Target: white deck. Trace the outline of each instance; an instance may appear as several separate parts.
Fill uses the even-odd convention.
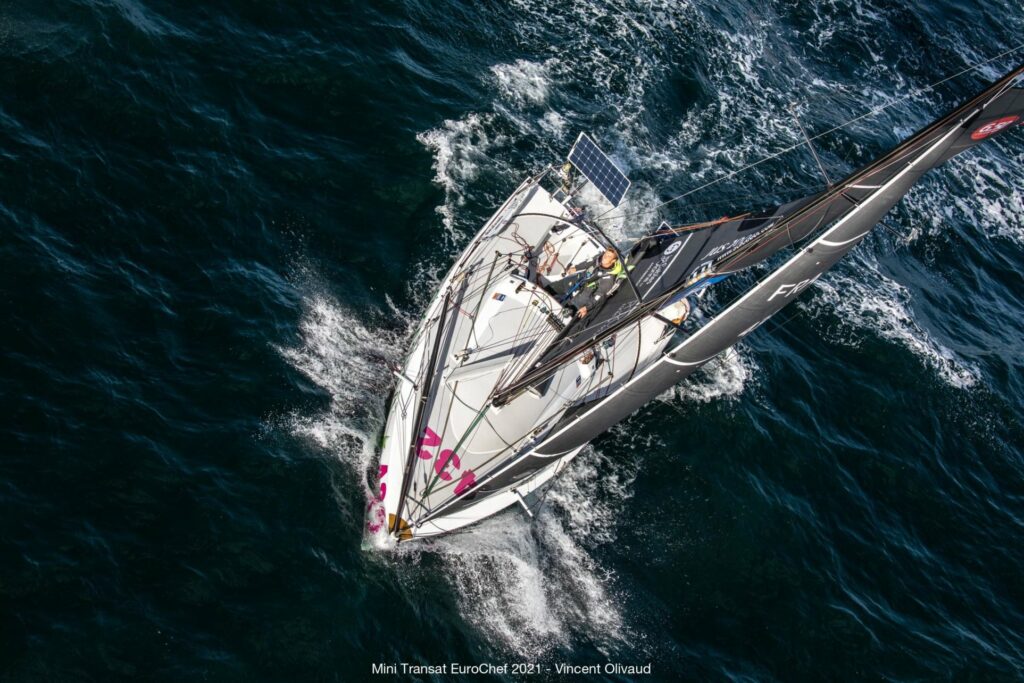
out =
[[[459,500],[460,495],[473,494],[473,486],[517,465],[571,405],[604,395],[626,380],[636,367],[658,356],[671,336],[671,328],[652,318],[630,327],[554,373],[548,386],[526,391],[499,408],[490,404],[493,393],[535,362],[571,316],[544,287],[564,276],[567,268],[594,258],[605,248],[587,232],[568,222],[571,213],[538,184],[525,183],[481,230],[442,283],[425,316],[402,371],[406,378],[398,381],[386,425],[380,463],[382,498],[371,515],[372,528],[396,515],[403,478],[409,471],[409,494],[402,510],[401,538],[422,537],[450,531],[496,513],[540,487],[579,452],[580,448],[544,463],[503,489],[475,497],[469,506]],[[438,349],[433,395],[426,397],[419,434],[412,434],[434,346]],[[525,257],[527,250],[537,255],[530,263]],[[449,300],[448,311],[441,315],[446,296]]]

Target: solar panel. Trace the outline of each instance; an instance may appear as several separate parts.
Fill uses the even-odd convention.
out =
[[[630,185],[629,180],[600,149],[586,133],[581,132],[567,158],[596,188],[613,206],[618,206]]]

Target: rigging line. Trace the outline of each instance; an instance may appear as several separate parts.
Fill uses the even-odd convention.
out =
[[[413,438],[410,442],[402,488],[396,513],[395,530],[399,529],[402,520],[400,514],[405,497],[407,497],[415,461],[414,455],[419,447],[419,435],[434,403],[432,399],[437,382],[443,380],[443,376],[435,379],[434,375],[444,371],[443,365],[438,371],[438,365],[443,363],[443,359],[450,349],[450,343],[454,337],[459,320],[458,316],[445,315],[457,308],[464,297],[468,282],[466,278],[462,277],[456,301],[452,301],[452,289],[457,283],[453,281],[447,290],[438,323],[429,365],[427,369],[429,373],[424,383],[424,388],[417,406],[416,419],[413,425]],[[445,335],[443,356],[441,354],[442,339]]]
[[[803,313],[803,310],[798,309],[782,322],[775,324],[771,329],[766,331],[769,335],[774,335],[791,322]]]
[[[442,480],[442,475],[446,470],[448,462],[454,457],[458,457],[457,454],[465,441],[478,425],[481,419],[485,418],[488,405],[485,403],[483,408],[479,411],[473,421],[456,444],[451,450],[451,454],[448,461],[445,466],[439,469],[435,466],[435,472],[432,478],[429,479],[424,488],[423,493],[424,499],[434,493],[434,487],[438,481]],[[450,480],[454,481],[453,476]]]
[[[524,370],[526,365],[537,359],[532,353],[524,353],[517,359],[513,359],[502,374],[499,382],[496,382],[496,387],[503,383],[508,376],[514,377]],[[543,336],[545,331],[549,329],[549,323],[546,317],[547,314],[540,314],[535,322],[527,329],[528,337],[535,336],[539,338]],[[519,338],[515,339],[518,343]]]
[[[445,299],[440,311],[441,319],[438,323],[432,351],[425,369],[424,390],[418,403],[413,424],[413,433],[406,459],[404,476],[395,513],[395,519],[393,527],[389,528],[389,533],[399,532],[402,519],[401,517],[412,479],[413,467],[415,463],[417,443],[427,401],[433,388],[433,382],[441,340],[445,332],[443,323],[452,295],[452,291],[450,286],[446,291]]]
[[[496,251],[495,256],[490,266],[489,271],[484,283],[480,288],[480,295],[472,318],[473,324],[470,337],[473,344],[478,344],[476,329],[476,319],[483,304],[484,298],[483,296],[484,290],[490,286],[496,265],[501,256],[500,252]]]
[[[448,404],[443,425],[440,432],[438,432],[439,438],[443,441],[448,428],[453,411],[454,405],[453,406],[454,400],[458,398],[457,390],[460,382],[456,380],[450,391],[452,398]]]
[[[528,338],[537,328],[538,322],[545,322],[543,321],[528,321],[530,311],[529,310],[530,302],[536,294],[532,290],[527,303],[522,306],[523,313],[521,317],[515,334],[510,343],[510,347],[513,347],[520,343],[521,335],[526,334]],[[503,382],[509,371],[510,367],[514,362],[514,358],[511,364],[505,367],[500,374],[494,386],[496,386]]]
[[[970,101],[945,116],[935,121],[922,132],[902,142],[887,153],[843,179],[843,183],[857,182],[882,172],[913,157],[923,148],[932,143],[928,137],[940,131],[942,125],[955,119],[961,113],[970,108]],[[782,220],[788,232],[793,223],[822,209],[819,221],[815,228],[802,239],[808,239],[821,225],[833,203],[839,199],[845,199],[856,207],[870,196],[858,202],[845,191],[849,186],[835,193],[830,196],[827,194]],[[751,256],[770,243],[779,232],[776,228],[753,240],[732,253],[725,255],[716,266],[719,270],[729,268],[735,261]],[[985,94],[981,93],[973,102]],[[791,247],[793,242],[790,234]],[[873,191],[871,197],[876,196]]]
[[[484,289],[488,287],[496,279],[492,277],[492,278],[478,285],[474,285],[474,289],[467,289],[465,297],[471,299],[479,293],[482,294]],[[516,267],[516,264],[507,264],[501,267],[497,274],[500,278],[506,272]]]
[[[497,383],[487,398],[474,420],[452,450],[456,454],[470,434],[478,426],[481,418],[487,423],[506,447],[475,466],[478,472],[484,467],[514,448],[518,444],[531,435],[530,431],[517,438],[510,444],[497,430],[486,415],[492,398],[497,388]],[[423,495],[426,496],[435,493],[435,487],[440,477],[439,472],[425,487]],[[451,498],[440,505],[435,511],[431,511],[431,514],[448,506],[455,498]],[[481,478],[472,488],[484,482]],[[455,396],[455,398],[468,407],[462,399]],[[491,472],[484,476],[490,477]],[[447,483],[451,484],[455,482],[453,480]]]
[[[532,430],[516,438],[511,446],[507,446],[482,462],[477,464],[478,471],[504,455],[513,448],[515,444],[521,443],[533,434]],[[503,467],[501,463],[497,466],[490,468],[487,474],[482,474],[470,488],[472,490],[477,489],[498,475],[493,470]],[[441,513],[457,500],[457,497],[452,497],[443,502],[436,508],[430,511],[428,515],[419,521],[420,524]],[[514,464],[522,460],[530,452],[528,451],[515,456],[512,460],[507,463],[506,469]],[[481,414],[485,414],[491,400],[496,390],[496,387],[491,393],[486,402],[485,407],[481,410]],[[507,443],[504,438],[500,438],[503,442]],[[489,419],[487,419],[488,424],[491,424]]]
[[[536,517],[542,510],[548,494],[554,486],[557,478],[559,474],[567,463],[565,459],[561,458],[554,466],[554,472],[548,482],[541,497],[536,506],[535,512],[531,512],[535,519]]]
[[[407,497],[407,501],[414,504],[423,510],[424,514],[430,514],[431,510],[427,505],[425,505],[423,500],[417,499],[414,495],[410,493]]]
[[[513,455],[507,462],[497,464],[489,469],[486,474],[481,474],[465,493],[476,492],[480,487],[489,482],[499,474],[496,470],[505,471],[518,462],[522,461],[532,450]],[[443,512],[460,498],[456,496],[447,499],[432,510],[429,514],[418,522],[423,523]],[[490,464],[507,453],[512,448],[507,446],[477,465],[477,470],[481,471],[485,466]],[[518,444],[523,442],[531,436],[532,431],[517,437],[513,443]]]
[[[478,425],[481,419],[485,420],[506,447],[502,449],[476,466],[478,471],[495,460],[514,448],[518,444],[530,436],[531,432],[526,433],[514,440],[511,444],[502,437],[494,427],[486,415],[494,394],[498,388],[497,382],[473,422],[452,450],[456,454],[469,435]],[[439,477],[438,473],[426,486],[422,495],[426,496],[434,493]],[[435,512],[446,508],[455,498],[443,502],[436,511],[431,511],[431,515]],[[473,485],[473,489],[483,483],[483,478]],[[466,405],[461,398],[455,395],[455,399]],[[485,476],[489,478],[493,472],[489,472]]]
[[[905,246],[909,243],[907,238],[892,227],[884,220],[881,220],[878,225],[882,227],[897,239],[897,244],[895,248],[897,251],[901,246]]]
[[[579,354],[582,350],[571,345],[568,349],[562,352],[554,358],[549,360],[519,377],[510,385],[501,389],[498,393],[498,398],[504,403],[511,399],[512,395],[520,393],[533,383],[544,378],[556,371],[557,366]],[[658,308],[673,295],[685,289],[685,285],[680,285],[661,294],[646,302],[638,302],[636,306],[623,316],[627,320],[615,326],[604,327],[602,331],[596,334],[589,344],[597,344],[646,315],[648,311]]]
[[[890,101],[836,126],[808,138],[809,141],[813,141],[847,127],[864,119],[875,115],[897,104],[930,91],[947,82],[999,59],[1024,49],[1024,42],[988,59],[969,66],[950,76],[915,90],[903,96]],[[605,216],[618,207],[612,207],[590,221],[609,220],[620,218],[626,218],[655,213],[663,207],[716,184],[790,152],[804,144],[802,142],[790,146],[720,177],[660,203],[653,208],[631,213],[624,213]]]
[[[466,440],[479,424],[482,418],[490,425],[490,421],[486,417],[486,413],[489,407],[490,397],[489,395],[483,406],[479,411],[473,421],[459,439],[454,448],[451,449],[453,456],[457,454]],[[435,473],[431,478],[428,471],[428,477],[422,494],[425,498],[434,493],[434,488],[442,478],[441,474],[446,470],[443,468],[439,470],[435,469]],[[453,404],[456,400],[466,407],[470,407],[458,396],[457,392],[453,388],[452,395],[452,401],[449,405],[447,414],[445,431],[453,408]],[[506,450],[513,446],[504,441],[491,424],[492,429],[506,445]],[[529,303],[523,308],[528,310]],[[531,301],[535,294],[531,292]],[[458,381],[455,386],[457,389]]]
[[[437,507],[430,510],[428,514],[417,522],[421,525],[445,510],[456,501],[460,499],[458,495],[447,499],[439,503]],[[476,469],[478,471],[495,460],[505,455],[505,453],[511,449],[507,447],[502,449],[492,456],[482,462],[477,464]],[[466,493],[471,493],[480,486],[490,480],[492,473],[489,469],[487,474],[483,475],[474,482]],[[525,439],[528,434],[520,438],[520,440]]]
[[[794,119],[810,150],[826,182],[828,188],[831,188],[833,184],[821,161],[815,148],[809,138],[796,110],[795,104],[790,104],[790,110]]]
[[[548,324],[545,319],[538,319],[535,323],[531,323],[529,327],[524,331],[519,332],[515,336],[502,338],[474,349],[475,352],[480,353],[496,349],[505,348],[507,344],[514,342],[520,343],[537,339],[545,334]],[[522,317],[527,317],[525,313]]]
[[[474,350],[477,354],[497,349],[504,348],[506,340],[502,339],[490,344],[488,344],[475,348]],[[534,333],[521,335],[521,336],[517,338],[520,342],[532,341],[544,334],[544,330],[542,329]],[[474,361],[475,363],[479,361]]]
[[[473,316],[466,315],[475,322],[476,316],[479,312],[479,304],[482,303],[484,291],[495,279],[492,273],[490,280],[474,286],[471,290],[468,280],[466,284],[466,290],[462,298],[471,300],[479,294],[478,307]],[[498,271],[497,276],[499,277],[503,275],[505,271],[509,270],[510,266],[504,266]],[[466,312],[460,308],[464,314]]]
[[[753,199],[770,199],[771,195],[766,192],[754,194],[737,195],[720,199],[697,203],[688,203],[686,209],[694,209],[714,205]],[[794,188],[781,196],[788,197],[790,193],[794,194],[792,199],[783,200],[783,203],[797,199],[806,196],[808,192],[813,192],[820,191],[820,185],[804,185]]]

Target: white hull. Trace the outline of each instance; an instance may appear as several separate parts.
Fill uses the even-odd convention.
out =
[[[571,220],[572,204],[560,202],[534,178],[525,182],[484,226],[443,281],[414,337],[406,360],[399,372],[382,440],[377,497],[368,517],[371,532],[387,528],[396,539],[422,538],[459,529],[516,504],[526,506],[525,499],[545,485],[577,455],[583,446],[550,456],[540,456],[533,450],[568,410],[584,401],[595,402],[615,389],[649,359],[658,358],[675,329],[651,318],[636,324],[559,369],[539,390],[526,391],[500,407],[493,406],[493,393],[540,356],[573,314],[561,305],[550,284],[567,273],[569,265],[598,256],[605,246]],[[528,250],[538,258],[506,257],[505,251]],[[403,487],[408,487],[407,501],[400,498]],[[433,357],[435,376],[430,381]]]

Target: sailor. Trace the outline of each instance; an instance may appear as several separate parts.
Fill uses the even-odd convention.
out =
[[[576,307],[576,317],[583,318],[591,311],[617,292],[618,288],[627,277],[627,271],[633,269],[623,265],[615,249],[608,248],[596,258],[593,265],[587,270],[584,278],[578,285],[573,293],[574,299],[573,303]],[[577,272],[576,267],[570,267],[567,272],[572,275]]]

